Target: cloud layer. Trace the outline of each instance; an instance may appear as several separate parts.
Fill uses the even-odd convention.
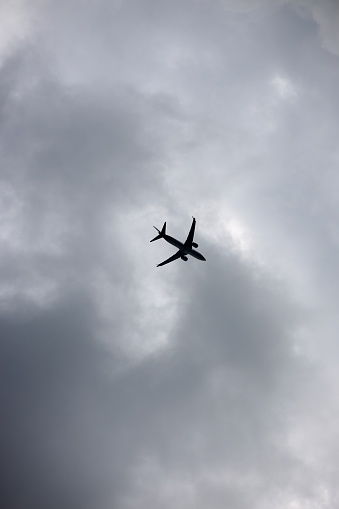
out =
[[[172,508],[329,508],[337,505],[339,407],[337,402],[338,242],[338,69],[337,8],[334,2],[277,1],[273,2],[134,1],[116,2],[21,2],[0,10],[3,27],[0,43],[0,224],[0,339],[2,490],[6,508],[47,507],[121,509],[155,507]],[[163,241],[150,244],[153,224],[160,227],[166,219],[169,234],[184,240],[193,214],[197,219],[196,240],[207,261],[177,262],[157,270],[156,265],[173,252]]]

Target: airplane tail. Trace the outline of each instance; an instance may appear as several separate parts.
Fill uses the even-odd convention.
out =
[[[154,228],[158,231],[159,235],[158,235],[149,242],[152,242],[161,238],[163,238],[166,233],[166,221],[163,226],[161,231],[157,228],[154,226]]]

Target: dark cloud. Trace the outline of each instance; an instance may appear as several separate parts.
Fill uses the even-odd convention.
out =
[[[6,507],[25,507],[28,501],[38,507],[60,505],[86,507],[104,503],[106,497],[122,508],[129,489],[131,497],[140,498],[135,468],[149,457],[155,459],[169,475],[189,469],[194,477],[206,470],[231,469],[241,475],[254,469],[259,477],[267,473],[267,465],[277,461],[275,447],[266,438],[284,428],[289,395],[285,385],[285,376],[295,377],[296,366],[285,329],[293,328],[293,311],[285,311],[291,318],[291,323],[276,316],[284,301],[260,283],[248,280],[246,273],[236,261],[229,257],[226,272],[220,257],[209,271],[209,280],[204,283],[191,281],[190,302],[175,330],[173,349],[121,372],[118,363],[96,339],[97,318],[91,305],[84,298],[74,297],[66,301],[63,306],[29,319],[2,319],[1,334],[1,384],[4,389],[1,400],[3,420],[2,450]],[[204,485],[196,490],[208,502],[210,487]],[[224,496],[238,498],[237,490],[228,485]],[[122,324],[117,322],[117,335]]]
[[[102,432],[104,425],[103,396],[105,392],[101,372],[104,361],[103,354],[92,342],[89,306],[83,299],[67,302],[64,307],[30,319],[1,319],[1,402],[2,424],[1,443],[2,459],[1,478],[3,503],[8,507],[46,506],[91,507],[95,504],[101,484],[98,467],[103,474],[103,466],[107,460],[107,443],[103,443]]]

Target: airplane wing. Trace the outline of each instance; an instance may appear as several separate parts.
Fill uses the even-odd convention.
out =
[[[182,256],[182,252],[180,249],[179,251],[163,262],[157,265],[157,267],[162,266],[175,260],[181,257]]]
[[[192,248],[192,244],[195,230],[195,226],[196,222],[195,218],[193,216],[193,221],[189,233],[185,242],[185,246]]]

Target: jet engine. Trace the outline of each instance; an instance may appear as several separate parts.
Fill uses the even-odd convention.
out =
[[[182,258],[181,259],[185,261],[189,260],[188,259],[188,257],[184,255],[180,257]]]
[[[192,242],[192,246],[195,248],[199,247],[198,246],[198,244],[194,242]]]

